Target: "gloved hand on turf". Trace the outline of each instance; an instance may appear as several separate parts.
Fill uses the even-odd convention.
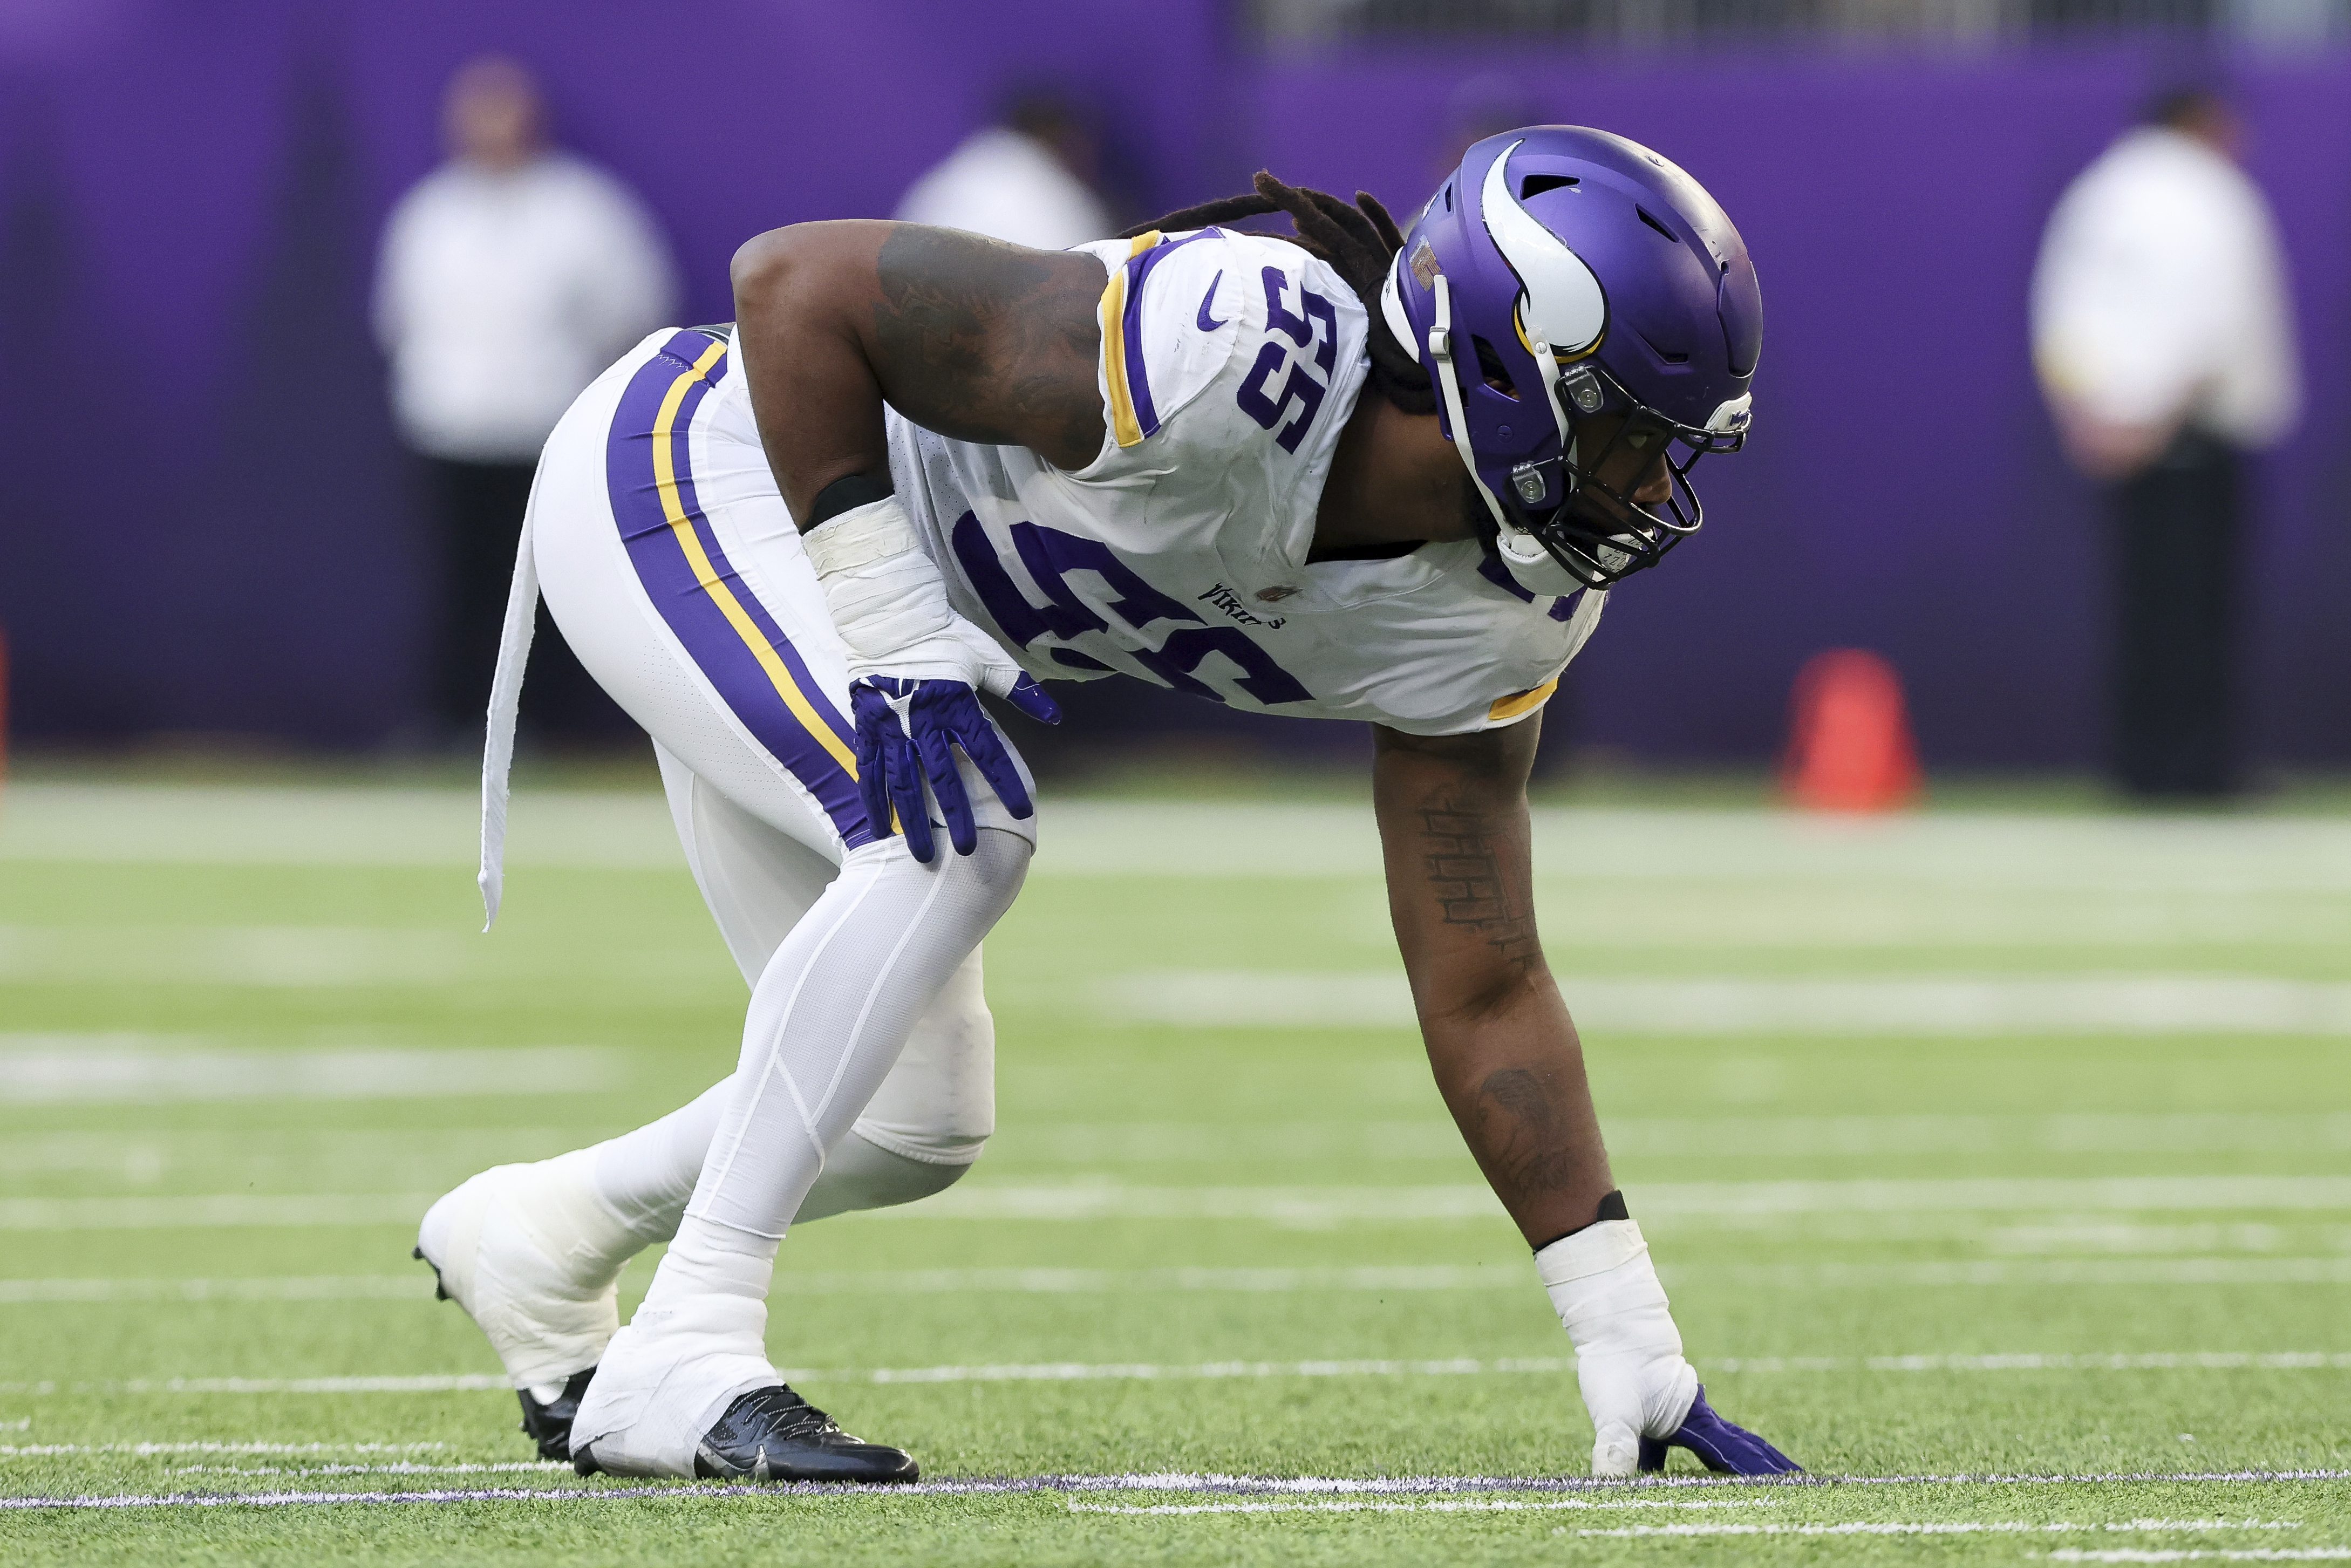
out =
[[[1646,1472],[1663,1471],[1669,1447],[1683,1447],[1694,1452],[1709,1470],[1719,1473],[1750,1475],[1801,1472],[1801,1468],[1763,1437],[1723,1418],[1710,1407],[1702,1384],[1698,1385],[1693,1404],[1678,1428],[1667,1438],[1642,1437],[1639,1446],[1638,1469]]]
[[[926,781],[957,852],[969,855],[977,847],[977,822],[953,754],[959,747],[1016,818],[1028,819],[1035,810],[1018,767],[976,697],[980,690],[1002,696],[1041,723],[1059,723],[1060,710],[1041,686],[983,632],[953,611],[936,565],[923,552],[899,502],[893,496],[846,511],[802,537],[847,653],[861,796],[878,837],[891,836],[893,810],[915,858],[927,863],[935,853],[925,789]]]
[[[1612,1478],[1662,1467],[1667,1447],[1690,1448],[1709,1469],[1742,1474],[1784,1473],[1799,1469],[1771,1445],[1718,1416],[1705,1400],[1635,1220],[1602,1220],[1549,1245],[1535,1255],[1541,1277],[1576,1348],[1579,1385],[1594,1425],[1593,1474]]]

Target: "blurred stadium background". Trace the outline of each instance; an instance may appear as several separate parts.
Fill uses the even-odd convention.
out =
[[[2351,851],[2337,779],[2351,766],[2351,465],[2339,442],[2351,325],[2351,21],[2343,0],[942,0],[622,5],[612,0],[0,0],[0,598],[13,767],[0,821],[0,1494],[570,1483],[528,1471],[489,1352],[406,1261],[416,1212],[471,1170],[608,1135],[726,1070],[741,993],[667,834],[640,739],[526,768],[507,915],[475,941],[468,759],[413,740],[427,701],[433,606],[423,499],[396,441],[366,298],[386,213],[439,160],[439,98],[461,61],[497,50],[540,73],[559,139],[624,178],[671,237],[692,322],[727,317],[726,257],[752,232],[806,218],[878,215],[1019,88],[1061,91],[1098,127],[1104,192],[1124,222],[1244,186],[1252,170],[1414,206],[1468,135],[1537,119],[1617,129],[1682,162],[1735,215],[1758,261],[1771,321],[1750,451],[1708,468],[1707,535],[1624,591],[1547,715],[1542,916],[1590,1042],[1614,1147],[1710,1385],[1816,1468],[1887,1473],[2346,1468]],[[1583,1435],[1559,1333],[1426,1082],[1382,917],[1353,728],[1254,719],[1107,682],[1072,694],[1061,732],[1019,728],[1051,796],[1192,796],[1072,800],[988,956],[1003,1039],[1003,1132],[973,1177],[934,1205],[816,1227],[788,1250],[778,1364],[818,1366],[810,1392],[946,1473],[1162,1467],[1334,1472],[1573,1470]],[[2242,702],[2268,810],[2192,821],[2098,815],[2105,590],[2095,492],[2061,457],[2029,362],[2026,279],[2057,193],[2158,89],[2186,80],[2233,97],[2291,260],[2311,413],[2254,475]],[[999,1561],[1460,1559],[1469,1516],[1366,1517],[1311,1538],[1178,1520],[1076,1526],[1056,1500],[876,1536],[814,1509],[789,1517],[838,1559]],[[1799,669],[1832,647],[1875,649],[1900,673],[1937,811],[1856,825],[1765,809]],[[1804,1518],[2309,1513],[2296,1547],[2351,1542],[2340,1496],[2198,1483],[2166,1492],[1818,1495]],[[135,1523],[0,1516],[0,1557],[181,1560],[178,1515]],[[451,1550],[412,1521],[328,1537],[214,1511],[214,1547],[305,1562]],[[520,1562],[622,1552],[585,1521],[491,1511],[466,1550]],[[801,1505],[729,1500],[696,1516],[707,1562],[773,1560],[756,1527]],[[1570,1556],[1545,1517],[1475,1541]]]
[[[2275,204],[2294,270],[2314,417],[2257,476],[2244,689],[2252,755],[2273,770],[2351,762],[2351,621],[2338,606],[2351,575],[2350,479],[2335,435],[2351,317],[2351,69],[2334,0],[1537,0],[1183,3],[822,5],[771,0],[667,8],[531,3],[181,5],[20,0],[0,14],[0,622],[11,647],[11,724],[21,746],[93,747],[162,735],[371,751],[401,736],[424,699],[428,613],[416,491],[395,447],[364,299],[388,207],[437,161],[438,95],[461,60],[498,49],[542,73],[560,139],[625,178],[675,244],[691,321],[726,317],[726,258],[748,234],[795,219],[888,214],[907,185],[1022,84],[1058,86],[1100,120],[1105,183],[1124,220],[1242,186],[1254,168],[1412,207],[1461,139],[1499,120],[1562,120],[1615,128],[1678,159],[1722,198],[1756,255],[1771,314],[1754,445],[1708,474],[1717,524],[1666,573],[1625,591],[1550,716],[1551,745],[1656,765],[1763,763],[1782,741],[1791,680],[1808,654],[1840,644],[1878,649],[1902,672],[1929,769],[2087,769],[2098,753],[2103,589],[2093,490],[2066,469],[2034,391],[2025,337],[2026,283],[2042,224],[2062,186],[2165,84],[2205,79],[2234,94],[2252,126],[2251,170]],[[1240,720],[1188,700],[1093,692],[1061,744],[1131,729],[1345,754],[1354,737]]]

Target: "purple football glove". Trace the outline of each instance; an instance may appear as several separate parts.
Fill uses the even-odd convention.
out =
[[[850,685],[860,790],[877,838],[891,837],[893,809],[914,858],[927,864],[935,856],[935,844],[924,794],[925,779],[946,822],[951,843],[958,854],[971,854],[977,847],[977,824],[952,753],[959,747],[1016,818],[1028,819],[1035,810],[1020,774],[970,685],[958,680],[902,678],[878,674],[859,677]],[[1005,695],[1024,713],[1042,723],[1059,723],[1060,710],[1038,682],[1022,673]]]
[[[1662,1471],[1669,1448],[1679,1446],[1692,1450],[1710,1471],[1726,1474],[1754,1475],[1801,1473],[1801,1468],[1762,1437],[1720,1416],[1708,1403],[1702,1384],[1683,1423],[1669,1438],[1641,1438],[1638,1464],[1641,1472]]]

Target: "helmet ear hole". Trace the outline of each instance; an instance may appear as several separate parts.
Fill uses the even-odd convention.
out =
[[[1519,397],[1514,382],[1499,354],[1489,341],[1482,336],[1472,337],[1481,376],[1489,388],[1515,401]]]

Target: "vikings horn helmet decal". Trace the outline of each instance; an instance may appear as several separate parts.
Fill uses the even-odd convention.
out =
[[[1384,287],[1381,315],[1388,330],[1419,358],[1437,389],[1441,420],[1495,526],[1494,549],[1525,588],[1552,594],[1607,586],[1657,561],[1704,520],[1688,473],[1704,453],[1738,451],[1746,436],[1761,331],[1761,297],[1744,244],[1718,204],[1685,172],[1651,150],[1602,131],[1550,125],[1528,128],[1475,144],[1415,223]],[[1634,496],[1666,477],[1666,498],[1644,502]]]
[[[1590,267],[1562,240],[1528,214],[1510,192],[1504,172],[1510,154],[1524,142],[1516,142],[1491,163],[1481,187],[1481,217],[1499,251],[1520,281],[1523,291],[1516,304],[1520,340],[1533,353],[1535,341],[1547,342],[1555,356],[1578,359],[1597,348],[1606,325],[1606,298]]]

